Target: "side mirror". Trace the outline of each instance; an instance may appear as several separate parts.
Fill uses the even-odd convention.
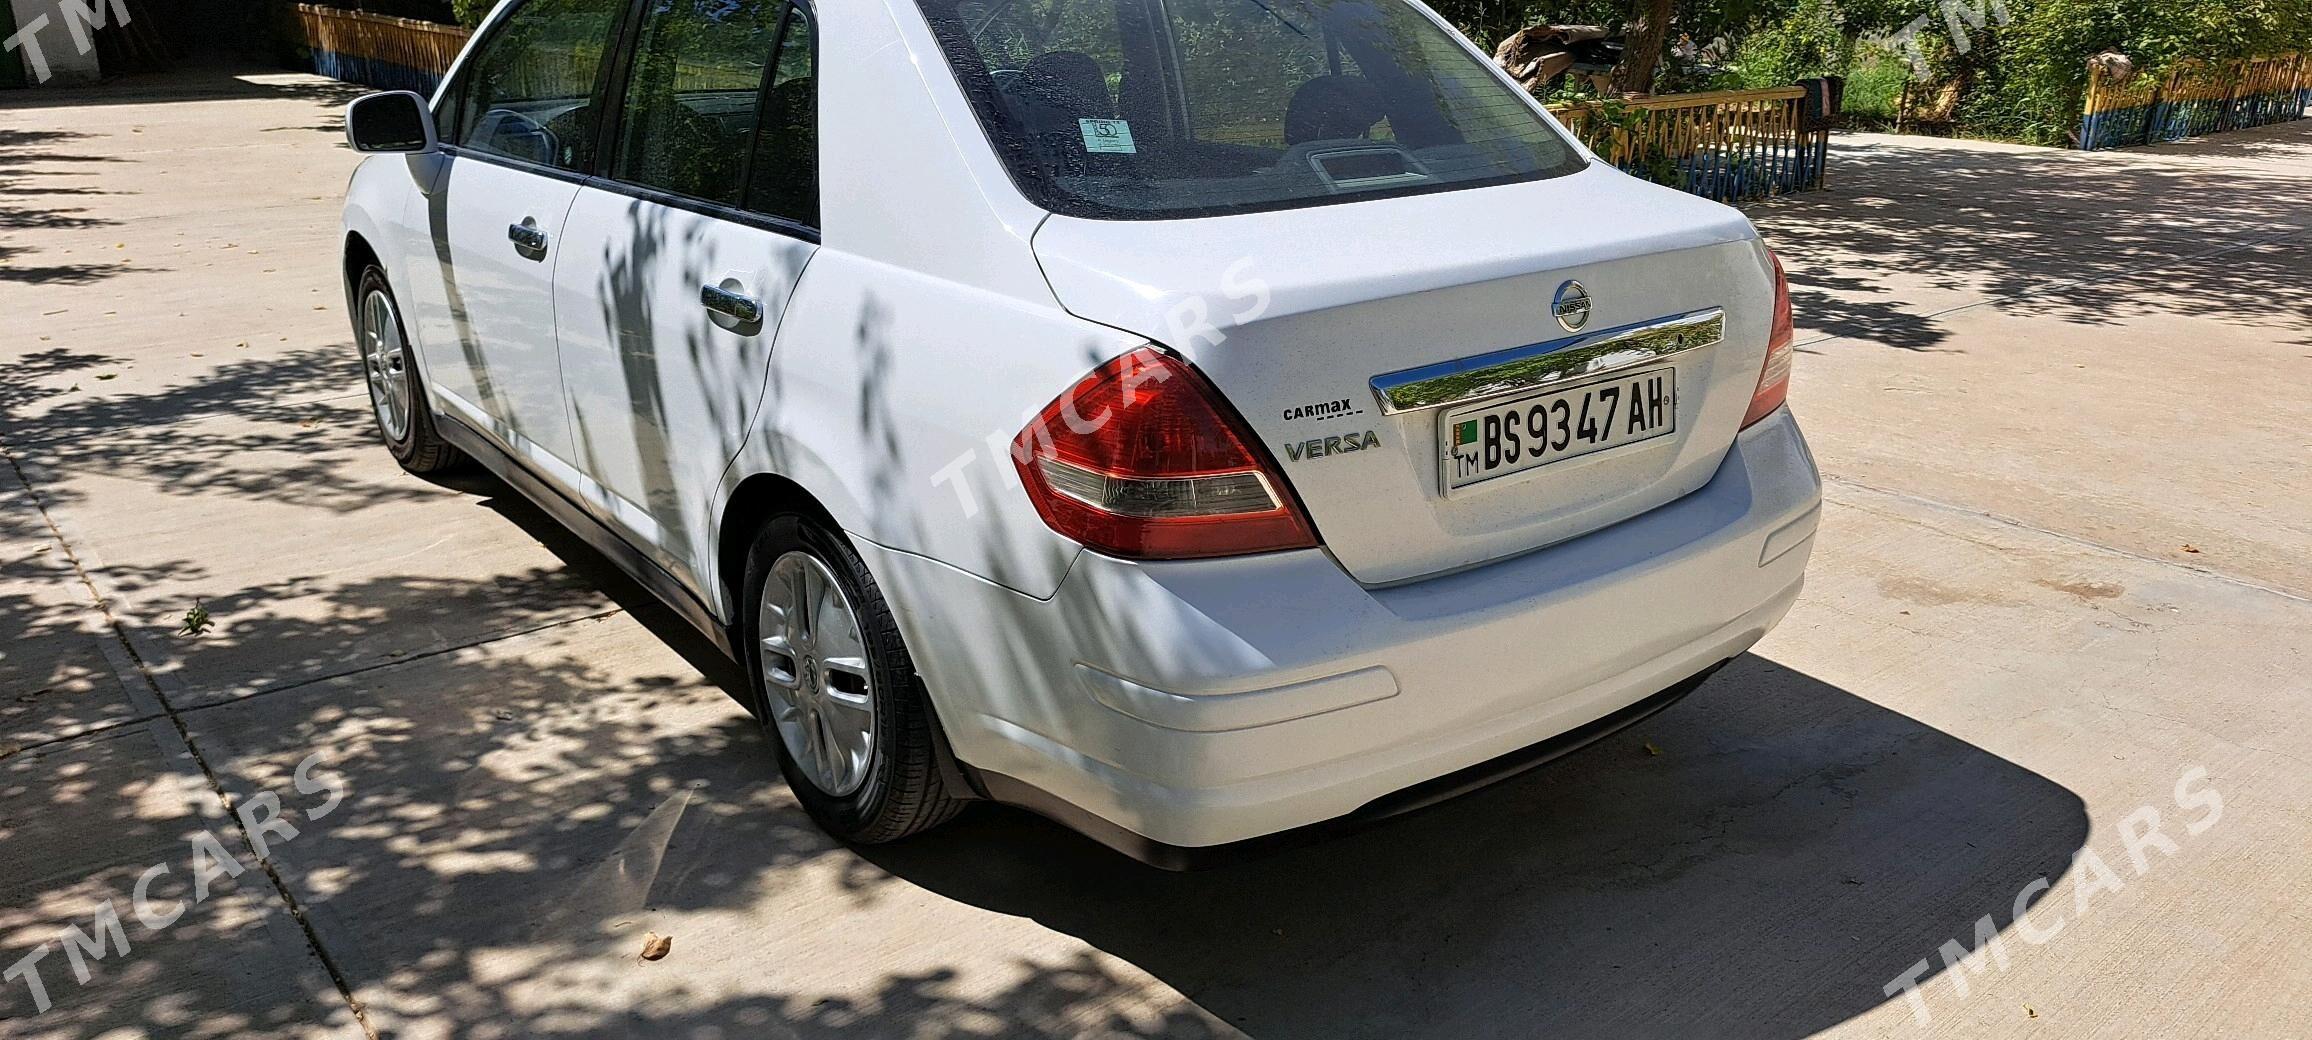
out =
[[[365,153],[416,153],[433,151],[438,145],[437,131],[427,102],[418,94],[406,90],[367,94],[348,104],[345,117],[346,137],[355,151]]]

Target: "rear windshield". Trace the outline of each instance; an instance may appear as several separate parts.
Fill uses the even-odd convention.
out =
[[[1169,218],[1260,211],[1539,179],[1577,171],[1584,161],[1531,107],[1443,29],[1402,0],[917,0],[1015,182],[1040,206],[1066,215],[1115,219]]]

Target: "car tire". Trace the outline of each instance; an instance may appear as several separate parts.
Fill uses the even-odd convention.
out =
[[[352,299],[355,342],[371,399],[373,423],[397,462],[410,473],[424,475],[451,470],[466,461],[464,454],[441,437],[432,414],[429,399],[392,292],[382,269],[373,264],[363,270]]]
[[[740,639],[759,718],[791,790],[817,824],[840,839],[857,844],[883,844],[919,833],[952,819],[966,803],[949,789],[937,723],[889,605],[857,554],[840,534],[812,518],[787,513],[773,518],[758,533],[747,556]]]

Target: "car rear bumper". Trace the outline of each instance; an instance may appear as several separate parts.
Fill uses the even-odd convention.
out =
[[[1321,550],[1222,560],[1135,564],[1084,553],[1051,600],[1028,598],[920,557],[862,546],[900,614],[953,749],[994,797],[1040,809],[1139,857],[1169,864],[1183,851],[1225,845],[1341,819],[1384,815],[1411,792],[1454,776],[1511,773],[1660,709],[1717,665],[1749,648],[1786,613],[1799,591],[1819,510],[1820,480],[1787,410],[1743,432],[1710,483],[1674,503],[1562,544],[1454,574],[1377,590],[1356,584]]]

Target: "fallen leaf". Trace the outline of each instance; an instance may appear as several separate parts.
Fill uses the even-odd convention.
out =
[[[2036,1019],[2038,1016],[2035,1010],[2030,1006],[2026,1004],[2025,1009],[2028,1018]]]
[[[2188,554],[2200,554],[2201,550],[2194,546],[2189,544],[2181,545],[2181,551]]]
[[[105,374],[97,374],[94,378],[101,381],[111,380],[117,378],[117,373],[107,373]]]
[[[1645,742],[1643,746],[1646,753],[1650,756],[1658,756],[1663,752],[1650,742]]]
[[[643,961],[657,961],[667,956],[671,949],[671,937],[658,935],[654,933],[647,933],[640,955]]]

